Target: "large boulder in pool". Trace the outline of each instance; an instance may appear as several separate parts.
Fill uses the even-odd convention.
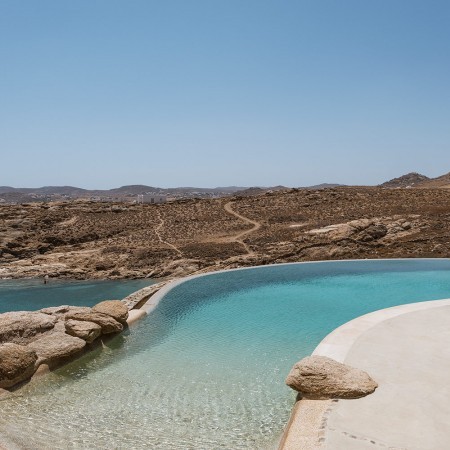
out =
[[[128,318],[128,309],[126,305],[122,301],[118,300],[107,300],[101,302],[97,304],[92,308],[94,312],[102,313],[108,315],[112,317],[117,321],[125,325]]]
[[[74,320],[70,319],[65,322],[65,332],[70,335],[76,337],[80,338],[84,340],[88,343],[92,343],[96,338],[100,336],[102,331],[101,326],[95,323],[86,321],[82,321]]]
[[[123,330],[123,325],[110,316],[105,314],[92,311],[93,312],[70,312],[65,315],[66,322],[68,320],[84,321],[91,322],[98,324],[101,328],[103,334],[107,334],[112,333],[119,332]]]
[[[12,386],[31,377],[35,371],[35,365],[37,360],[37,356],[35,351],[24,346],[12,343],[7,343],[0,346],[0,388],[7,388]]]
[[[327,399],[334,398],[351,399],[363,397],[374,392],[378,385],[367,373],[359,369],[338,362],[330,358],[322,356],[311,356],[303,359],[295,364],[286,379],[286,384],[293,389],[301,393],[304,397],[312,399]]]
[[[83,350],[86,344],[85,340],[60,332],[56,332],[49,335],[44,336],[28,345],[27,348],[36,352],[38,359],[37,364],[46,364],[51,367],[72,357]]]
[[[20,311],[18,312],[11,312],[0,314],[0,344],[8,342],[14,343],[22,345],[26,345],[37,337],[53,329],[57,321],[56,317],[38,312]]]

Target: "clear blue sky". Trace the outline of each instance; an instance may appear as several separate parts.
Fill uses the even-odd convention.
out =
[[[450,1],[382,0],[373,1],[353,0],[157,0],[0,0],[0,137],[1,171],[0,184],[13,186],[70,185],[91,188],[109,188],[127,184],[147,184],[157,186],[285,185],[298,186],[327,182],[358,184],[375,184],[410,171],[418,171],[432,177],[450,171]]]

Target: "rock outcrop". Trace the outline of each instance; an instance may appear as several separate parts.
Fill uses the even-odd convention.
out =
[[[6,343],[1,345],[0,346],[0,388],[7,388],[12,386],[31,377],[35,370],[35,365],[38,358],[35,351],[33,349],[20,345],[12,343]]]
[[[65,317],[66,321],[72,319],[72,320],[81,321],[92,322],[99,325],[101,328],[102,334],[106,334],[119,332],[123,330],[123,325],[115,320],[111,316],[101,313],[90,311],[92,312],[81,312],[67,313]]]
[[[424,175],[420,174],[416,172],[412,172],[402,176],[392,179],[381,184],[380,187],[389,188],[407,188],[420,185],[427,182],[432,180],[430,178]]]
[[[68,313],[81,312],[91,312],[91,308],[90,307],[86,307],[72,306],[65,305],[61,306],[51,307],[41,309],[39,312],[50,315],[55,315],[58,319],[60,318],[64,318]]]
[[[58,318],[37,312],[20,311],[18,312],[11,312],[0,314],[0,344],[7,342],[25,345],[32,341],[38,336],[43,334],[53,329]]]
[[[128,317],[128,309],[126,305],[122,301],[118,300],[107,300],[99,303],[92,308],[94,312],[105,314],[110,316],[118,322],[125,325]]]
[[[53,369],[79,355],[102,335],[116,333],[122,331],[127,322],[128,314],[128,307],[124,302],[117,300],[102,301],[93,307],[79,307],[66,305],[44,308],[36,312],[29,311],[11,312],[0,314],[0,389],[9,388],[32,377],[38,368],[42,366]]]
[[[316,236],[325,236],[333,242],[347,239],[351,239],[363,243],[378,241],[383,238],[391,239],[394,235],[397,237],[403,237],[412,233],[411,229],[412,227],[411,222],[401,217],[389,217],[366,219],[355,220],[344,223],[330,225],[325,227],[308,231],[308,234]]]
[[[286,379],[286,384],[293,389],[299,392],[305,397],[312,399],[327,399],[334,398],[351,399],[363,397],[374,392],[378,385],[367,373],[359,369],[338,362],[330,358],[321,356],[311,356],[303,359],[295,364]]]
[[[65,323],[65,332],[71,336],[73,336],[82,339],[88,343],[92,343],[95,339],[101,335],[102,330],[101,326],[95,323],[86,321],[81,321],[69,319]]]
[[[86,344],[85,340],[63,333],[55,333],[50,335],[44,336],[28,345],[27,348],[35,351],[38,358],[37,364],[46,364],[51,367],[59,363],[61,360],[69,358],[82,351]]]

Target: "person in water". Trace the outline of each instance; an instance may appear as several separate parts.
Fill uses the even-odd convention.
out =
[[[45,275],[44,278],[44,284],[47,284],[49,280],[49,276],[47,275]]]

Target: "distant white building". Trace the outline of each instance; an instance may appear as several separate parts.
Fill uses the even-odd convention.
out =
[[[167,201],[167,196],[160,194],[141,194],[137,196],[137,203],[153,204],[157,204],[164,203]]]

